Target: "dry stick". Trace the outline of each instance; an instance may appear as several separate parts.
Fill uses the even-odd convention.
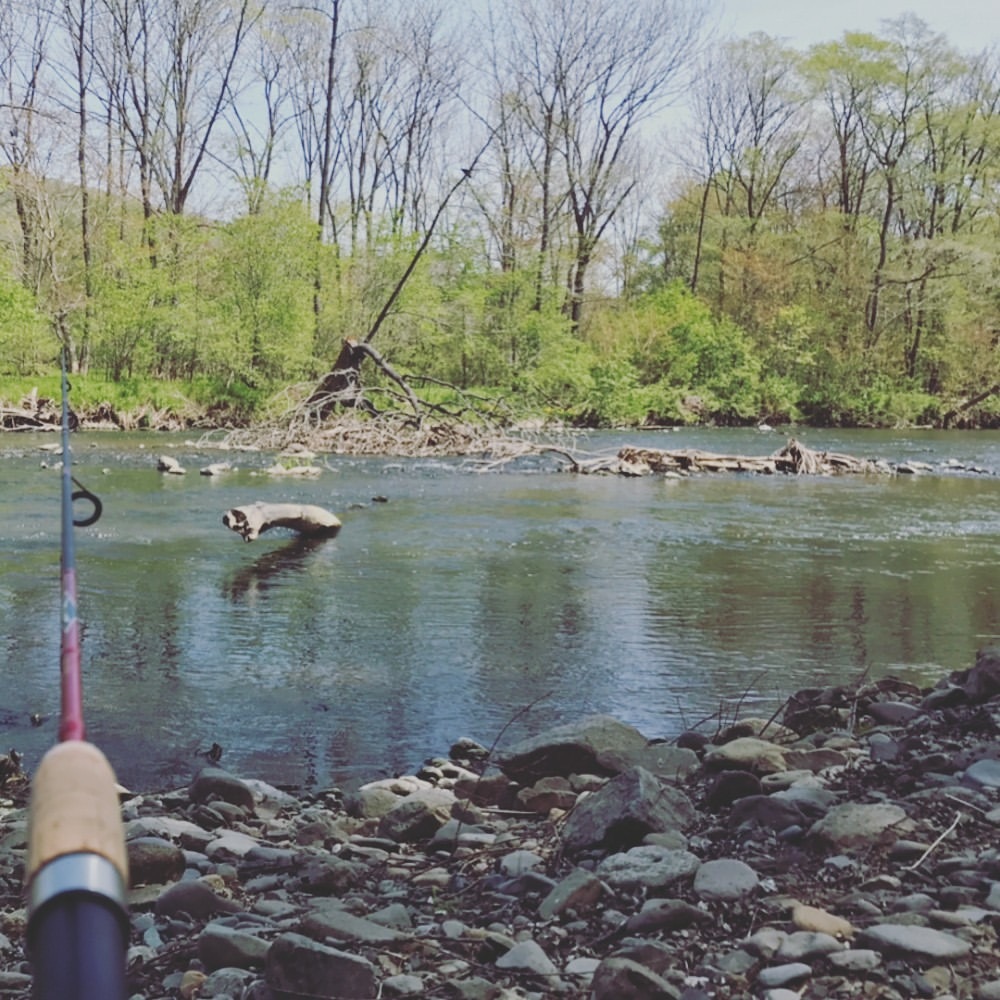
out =
[[[918,860],[911,865],[904,867],[901,871],[916,871],[927,858],[957,826],[964,817],[964,814],[960,810],[951,824],[940,835],[924,852]]]
[[[950,793],[945,793],[944,797],[968,808],[973,809],[985,816],[989,811]]]
[[[484,761],[485,765],[470,793],[465,800],[466,808],[470,805],[477,791],[485,776],[485,772],[490,763],[501,740],[506,732],[515,721],[532,710],[538,704],[551,696],[553,692],[549,691],[543,694],[518,710],[515,714],[511,716],[497,734],[488,750]],[[457,849],[463,822],[459,817],[455,835],[455,848]]]
[[[471,176],[472,171],[492,140],[492,135],[474,157],[470,166],[464,169],[462,177],[457,180],[445,195],[429,225],[423,239],[411,259],[403,274],[397,282],[362,342],[368,344],[375,336],[430,242],[437,224],[451,197]]]

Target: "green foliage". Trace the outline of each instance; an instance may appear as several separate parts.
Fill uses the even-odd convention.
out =
[[[8,375],[19,374],[30,375],[41,372],[54,356],[58,356],[58,344],[48,325],[36,306],[33,296],[20,284],[0,275],[0,374]]]
[[[523,379],[519,386],[528,400],[545,414],[554,417],[564,416],[572,420],[585,419],[595,385],[593,372],[596,356],[590,347],[565,331],[546,330],[544,337],[539,329],[539,337],[543,342],[536,363],[523,373]]]
[[[697,415],[721,423],[744,423],[761,415],[761,363],[745,333],[733,323],[714,319],[706,305],[677,281],[635,300],[629,307],[611,311],[601,324],[594,324],[589,333],[602,344],[610,358],[595,370],[594,416],[611,417],[617,422],[653,422],[686,421]]]
[[[258,213],[233,220],[222,231],[212,280],[218,291],[212,300],[216,332],[206,350],[205,368],[221,377],[226,385],[235,378],[251,384],[263,384],[275,380],[298,380],[313,369],[312,298],[316,248],[315,229],[298,201],[285,196],[266,201]]]

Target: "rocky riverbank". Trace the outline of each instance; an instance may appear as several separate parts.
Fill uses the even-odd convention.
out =
[[[843,998],[993,1000],[1000,997],[1000,848],[1000,649],[987,649],[972,666],[923,691],[897,681],[802,691],[789,700],[778,720],[723,720],[670,744],[655,742],[608,716],[581,720],[495,755],[468,738],[414,775],[372,782],[349,794],[331,790],[299,798],[212,766],[197,775],[189,787],[163,794],[122,795],[132,879],[129,981],[134,997],[328,998],[431,997],[489,1000],[530,997],[647,998]],[[8,777],[3,824],[0,996],[29,996],[30,968],[23,951],[24,912],[20,895],[26,820],[16,781]]]

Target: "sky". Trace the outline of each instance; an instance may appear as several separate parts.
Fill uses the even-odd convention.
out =
[[[965,52],[975,52],[992,45],[1000,46],[1000,0],[722,0],[719,27],[722,34],[743,37],[757,31],[783,39],[796,48],[804,48],[817,43],[840,39],[845,31],[881,32],[882,21],[894,19],[905,13],[914,13],[934,31],[944,34],[954,46]]]

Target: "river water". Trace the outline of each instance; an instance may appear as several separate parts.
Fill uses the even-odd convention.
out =
[[[103,499],[104,516],[76,538],[88,736],[105,750],[125,785],[154,790],[188,781],[214,742],[223,747],[222,766],[285,786],[313,788],[407,771],[464,735],[499,746],[591,712],[611,713],[653,737],[669,737],[711,716],[742,710],[768,715],[796,688],[893,674],[924,685],[973,664],[977,648],[1000,639],[1000,433],[807,432],[797,434],[807,446],[899,461],[972,463],[990,472],[824,478],[734,475],[632,479],[568,474],[550,457],[484,473],[468,461],[327,458],[317,480],[277,479],[261,474],[273,455],[220,453],[180,436],[82,433],[73,438],[76,477]],[[57,736],[60,488],[57,460],[40,449],[55,436],[6,434],[0,440],[0,655],[3,661],[0,746],[19,749],[30,768]],[[254,501],[319,503],[344,520],[338,538],[310,544],[276,530],[247,545],[220,523],[225,509]],[[576,443],[588,453],[611,453],[622,443],[763,455],[781,448],[785,434],[699,430],[668,433],[602,434]],[[159,454],[171,454],[189,470],[182,478],[155,471]],[[199,469],[227,458],[240,468],[222,477],[200,476]]]

